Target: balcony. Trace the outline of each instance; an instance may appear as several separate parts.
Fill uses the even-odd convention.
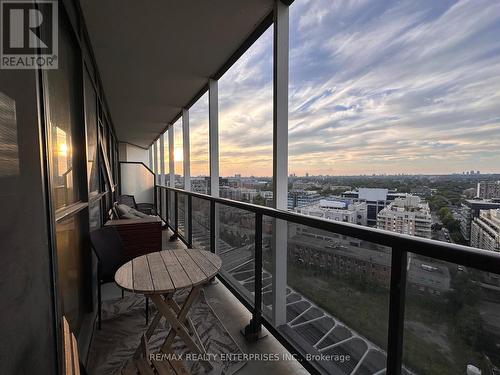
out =
[[[51,19],[33,35],[18,37],[12,44],[57,36],[57,69],[0,69],[0,200],[3,208],[1,282],[0,374],[68,374],[79,366],[90,374],[163,372],[158,368],[135,363],[135,348],[147,333],[145,305],[151,322],[157,306],[134,293],[124,293],[112,282],[104,288],[102,329],[97,329],[99,260],[91,248],[91,235],[116,218],[113,210],[122,195],[132,195],[137,202],[150,205],[162,249],[206,250],[222,258],[222,269],[205,287],[190,316],[196,324],[188,329],[207,346],[216,373],[267,374],[414,375],[500,375],[500,253],[464,245],[481,210],[500,208],[498,201],[469,199],[483,182],[480,172],[456,173],[456,168],[484,167],[487,182],[499,179],[498,162],[498,66],[498,4],[460,1],[445,4],[405,1],[384,4],[275,0],[160,1],[152,3],[66,0],[53,3],[34,1],[14,13],[13,20],[28,13],[30,22]],[[399,206],[401,226],[378,213],[414,192],[423,200],[421,221],[411,226],[411,209]],[[156,237],[143,230],[132,235],[144,253]],[[184,364],[191,373],[203,373],[197,360]],[[160,334],[153,332],[152,353],[159,353]],[[71,341],[72,368],[66,365],[68,336]],[[456,218],[459,205],[467,205],[460,224]],[[175,340],[176,354],[191,352]],[[169,299],[173,307],[185,297],[180,293]],[[24,24],[8,32],[25,32]],[[170,367],[170,372],[185,373],[182,368]],[[35,57],[45,48],[38,42]]]

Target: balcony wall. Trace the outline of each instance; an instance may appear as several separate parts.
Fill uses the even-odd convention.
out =
[[[49,374],[56,373],[57,366],[55,312],[53,301],[53,286],[49,229],[47,222],[47,193],[44,181],[46,166],[42,153],[32,151],[42,149],[42,140],[37,107],[37,83],[35,70],[0,70],[0,183],[1,189],[0,204],[2,208],[0,237],[1,247],[0,276],[0,311],[1,315],[0,334],[0,373],[5,374],[31,374],[35,368],[38,373]]]

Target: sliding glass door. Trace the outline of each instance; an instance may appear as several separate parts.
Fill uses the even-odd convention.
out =
[[[60,313],[67,318],[73,331],[78,332],[85,312],[90,310],[90,250],[87,243],[89,226],[88,209],[88,189],[95,190],[94,155],[95,144],[89,148],[90,154],[86,155],[83,105],[82,62],[79,46],[69,24],[61,15],[59,39],[59,69],[45,71],[44,79],[45,101],[47,117],[47,130],[52,209],[55,220],[55,236],[57,280]],[[86,156],[89,160],[89,184],[87,187]],[[89,139],[96,138],[90,134]]]

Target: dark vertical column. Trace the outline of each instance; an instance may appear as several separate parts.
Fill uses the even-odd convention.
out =
[[[392,248],[391,269],[390,293],[389,312],[389,325],[387,355],[387,375],[399,375],[401,372],[403,349],[404,316],[405,310],[406,277],[407,269],[407,252],[398,248]]]
[[[154,187],[154,204],[155,210],[159,215],[159,211],[158,192],[158,184],[157,186],[155,182]],[[156,179],[156,174],[155,176],[155,181]]]
[[[187,226],[188,224],[187,233],[187,237],[188,247],[192,249],[192,196],[188,194],[187,199]]]
[[[178,231],[178,194],[175,190],[174,193],[174,232],[172,236],[171,236],[169,240],[171,241],[175,241],[179,236]]]
[[[217,236],[216,231],[216,205],[215,201],[210,201],[210,251],[213,253],[217,252],[216,251],[216,240]]]
[[[158,202],[156,210],[157,215],[162,216],[162,190],[159,185],[156,185],[155,188],[156,194],[158,197]]]
[[[261,329],[262,307],[262,267],[263,269],[262,260],[262,222],[263,218],[261,213],[255,213],[255,254],[254,277],[254,307],[251,322],[245,327],[244,334],[247,340],[254,341],[260,338]]]
[[[164,219],[168,227],[170,223],[169,206],[169,198],[170,194],[168,190],[164,188],[162,188],[162,189],[165,194],[165,217]]]
[[[174,192],[174,227],[175,235],[178,236],[179,221],[178,214],[178,193],[176,192]]]

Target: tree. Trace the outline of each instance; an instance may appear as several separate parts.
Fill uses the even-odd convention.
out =
[[[259,194],[258,193],[254,199],[253,203],[259,205],[265,205],[265,199]]]
[[[432,211],[438,211],[442,208],[448,206],[449,202],[443,196],[439,195],[434,195],[436,196],[429,197],[428,200],[429,205]]]
[[[441,207],[438,211],[438,215],[440,218],[442,220],[448,216],[452,215],[451,212],[451,210],[447,207]]]

